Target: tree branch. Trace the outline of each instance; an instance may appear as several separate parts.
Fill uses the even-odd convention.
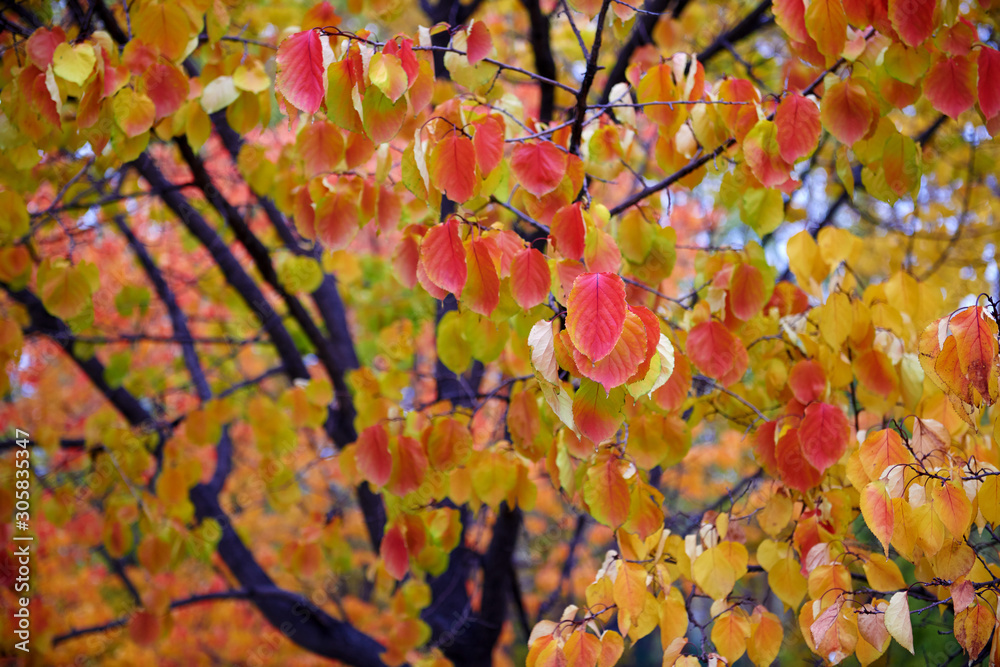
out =
[[[593,84],[598,68],[598,60],[602,42],[602,36],[607,12],[612,0],[603,0],[598,16],[594,40],[590,52],[584,77],[577,95],[577,101],[575,113],[575,119],[572,127],[569,148],[569,153],[578,154],[587,107],[587,97]]]

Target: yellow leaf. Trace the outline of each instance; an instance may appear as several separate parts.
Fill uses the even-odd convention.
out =
[[[646,583],[647,574],[644,567],[636,563],[620,562],[618,572],[613,585],[613,599],[618,608],[620,629],[626,634],[633,624],[638,620],[646,605],[646,598],[649,594]]]
[[[794,557],[790,556],[774,563],[768,574],[768,582],[777,597],[788,607],[796,610],[807,592],[807,580],[801,573],[798,561]]]
[[[736,582],[747,573],[748,555],[745,547],[741,544],[733,542],[725,542],[704,552],[695,560],[692,569],[692,574],[696,584],[708,595],[715,600],[723,599],[731,592]]]
[[[826,304],[819,309],[818,317],[820,332],[825,342],[835,349],[839,349],[850,333],[853,326],[853,309],[848,296],[840,291],[831,294]]]
[[[96,56],[93,48],[90,44],[83,43],[72,46],[67,43],[61,43],[56,48],[53,54],[53,60],[52,64],[54,73],[61,78],[69,82],[82,86],[93,72],[96,61]]]
[[[864,571],[870,587],[875,590],[888,592],[905,588],[905,581],[898,566],[892,561],[879,554],[872,554],[868,561],[864,563]]]

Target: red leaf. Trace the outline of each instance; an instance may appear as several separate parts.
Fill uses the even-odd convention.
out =
[[[54,53],[58,45],[66,42],[66,33],[58,26],[51,29],[43,26],[32,32],[26,43],[26,50],[30,60],[39,70],[44,71],[52,62]]]
[[[308,114],[314,114],[320,107],[324,99],[326,80],[326,69],[322,39],[316,31],[308,30],[290,35],[279,46],[276,58],[277,67],[276,88],[290,104]]]
[[[777,140],[782,158],[789,163],[793,163],[797,160],[810,154],[817,146],[821,131],[820,110],[813,101],[797,93],[790,93],[779,105],[775,114],[775,123],[777,131]]]
[[[776,476],[778,469],[777,459],[775,454],[776,442],[776,430],[778,423],[774,421],[765,422],[765,423],[758,427],[754,435],[753,444],[754,450],[761,465],[768,474]]]
[[[143,74],[141,78],[145,91],[154,104],[157,119],[163,118],[172,114],[179,110],[186,100],[189,92],[189,82],[187,76],[179,69],[169,62],[161,61],[150,66]]]
[[[476,162],[482,175],[485,176],[498,166],[503,157],[505,130],[503,123],[492,116],[488,116],[475,126],[476,128],[473,140],[475,150]]]
[[[803,454],[810,464],[821,473],[841,459],[846,449],[850,431],[847,420],[843,412],[838,408],[825,403],[811,403],[806,409],[798,430],[798,436]]]
[[[729,292],[730,300],[730,307],[734,315],[741,320],[746,321],[759,314],[766,300],[766,289],[763,277],[759,269],[750,264],[745,263],[738,266],[733,272],[731,279]]]
[[[980,108],[987,121],[1000,114],[1000,51],[984,46],[980,48],[978,59],[978,90]]]
[[[422,443],[408,436],[398,436],[395,454],[395,464],[387,488],[391,494],[401,497],[418,489],[423,482],[428,463]]]
[[[403,535],[398,525],[393,525],[386,533],[380,546],[380,551],[387,571],[395,580],[403,580],[409,568],[409,557]]]
[[[612,351],[622,334],[626,313],[625,285],[619,275],[608,273],[584,273],[576,278],[567,302],[566,327],[573,345],[591,361],[600,361]]]
[[[823,124],[835,138],[848,146],[866,135],[876,119],[871,100],[865,87],[853,79],[847,79],[831,86],[824,97],[821,114]]]
[[[467,58],[470,64],[474,64],[480,61],[488,55],[493,47],[492,39],[486,25],[481,21],[475,21],[469,29],[467,39]]]
[[[525,190],[538,197],[542,196],[554,190],[562,180],[567,170],[567,154],[553,143],[545,141],[532,141],[519,144],[513,151],[510,165],[515,177]]]
[[[499,278],[493,258],[493,253],[499,253],[493,240],[480,238],[471,242],[467,252],[467,262],[469,275],[462,292],[462,302],[472,311],[488,318],[499,303]]]
[[[628,311],[619,340],[610,353],[598,362],[592,362],[579,351],[574,351],[574,360],[581,374],[601,384],[607,393],[613,388],[622,385],[635,374],[646,355],[646,335],[645,326],[641,318],[634,313]]]
[[[809,404],[822,398],[826,391],[826,378],[821,364],[813,360],[801,360],[795,364],[789,375],[788,384],[796,400],[803,405]]]
[[[427,276],[434,284],[456,295],[460,295],[467,279],[466,254],[459,233],[459,221],[455,218],[449,218],[447,222],[429,229],[421,243],[421,257]]]
[[[888,14],[893,28],[899,36],[901,41],[908,46],[913,47],[919,46],[932,34],[934,27],[934,13],[936,0],[888,0]]]
[[[961,113],[972,107],[976,100],[977,73],[975,64],[969,57],[957,56],[949,58],[940,58],[929,69],[923,81],[924,94],[936,110],[956,119]]]
[[[812,466],[805,457],[801,448],[797,429],[790,429],[777,443],[775,450],[775,456],[782,481],[789,487],[804,493],[818,485],[822,479],[822,474]]]
[[[724,375],[734,366],[736,346],[740,344],[723,324],[715,321],[710,321],[699,324],[692,328],[687,337],[686,350],[689,359],[708,376],[717,379]]]
[[[434,146],[431,159],[432,177],[435,183],[449,198],[458,203],[463,203],[472,197],[476,181],[476,152],[472,140],[456,132],[451,132]]]
[[[577,202],[560,208],[553,217],[550,228],[551,237],[558,251],[568,259],[579,259],[584,253],[586,228],[582,214],[581,204]]]
[[[548,264],[541,252],[533,248],[527,248],[516,254],[511,264],[510,279],[511,291],[514,299],[522,309],[527,310],[543,302],[549,293],[551,284],[551,276]]]
[[[381,423],[364,429],[358,438],[356,458],[358,470],[368,482],[377,487],[381,487],[389,480],[392,470],[392,458],[389,448],[388,434]]]

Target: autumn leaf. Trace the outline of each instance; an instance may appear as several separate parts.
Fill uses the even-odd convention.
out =
[[[476,183],[476,151],[472,140],[455,131],[450,133],[437,143],[431,154],[430,163],[434,181],[449,198],[459,203],[465,202],[472,197]]]
[[[541,252],[534,248],[525,248],[516,255],[511,263],[511,292],[515,300],[522,309],[528,310],[544,301],[549,293],[551,282],[551,277],[548,264]]]
[[[612,450],[604,450],[597,457],[587,472],[587,480],[583,487],[584,497],[594,516],[598,521],[612,528],[620,527],[628,519],[630,504],[628,485],[622,471],[623,461],[617,458]],[[643,570],[641,586],[645,592],[645,575]],[[636,615],[642,611],[641,600]]]
[[[812,100],[794,92],[782,100],[775,113],[774,123],[776,130],[775,137],[779,148],[780,156],[784,161],[791,164],[810,154],[816,149],[821,131],[820,110]]]
[[[622,334],[627,314],[624,283],[619,276],[609,273],[584,273],[575,279],[567,304],[566,327],[573,344],[579,352],[593,362],[600,361],[609,355],[617,344]]]
[[[511,169],[519,184],[531,194],[539,197],[552,192],[562,181],[567,169],[567,154],[553,144],[546,142],[531,141],[520,143],[514,148],[511,159]]]
[[[846,450],[849,436],[849,426],[846,418],[840,409],[825,403],[811,403],[806,408],[798,429],[798,436],[803,454],[810,464],[821,473],[839,461]]]
[[[291,35],[280,43],[276,59],[277,67],[276,88],[293,106],[307,114],[315,114],[322,104],[326,90],[326,70],[332,58],[328,43],[314,30],[307,30]]]

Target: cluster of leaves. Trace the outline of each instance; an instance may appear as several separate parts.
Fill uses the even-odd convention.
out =
[[[57,664],[77,653],[138,664],[211,655],[222,661],[276,663],[320,657],[361,665],[608,665],[652,651],[663,666],[804,660],[869,665],[901,651],[1000,664],[1000,441],[997,428],[1000,373],[995,215],[1000,95],[996,2],[777,0],[748,9],[740,3],[500,0],[407,7],[382,0],[295,8],[248,3],[70,0],[4,6],[0,103],[0,355],[3,422],[33,433],[36,482],[32,518],[42,562],[32,584],[34,647]],[[1,511],[15,512],[14,484],[0,486]],[[5,556],[0,572],[12,584],[15,563]],[[705,44],[704,25],[721,26]]]

